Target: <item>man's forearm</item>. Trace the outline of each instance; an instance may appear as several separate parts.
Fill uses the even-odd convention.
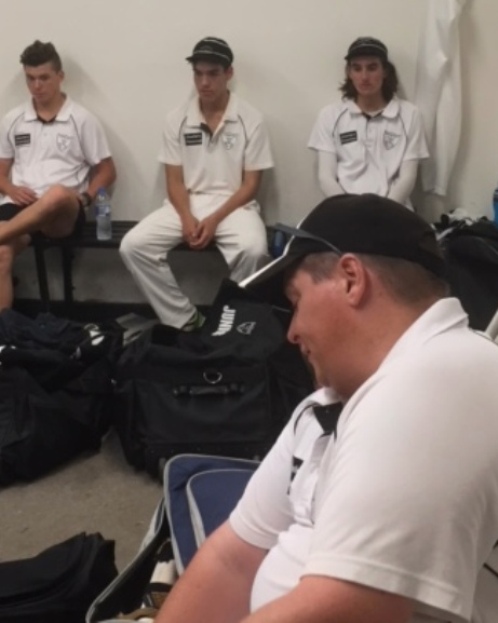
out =
[[[88,187],[86,192],[94,199],[100,188],[107,188],[113,184],[116,178],[116,170],[112,159],[109,158],[102,161],[94,167]]]
[[[176,185],[171,188],[168,188],[168,198],[170,202],[178,214],[181,220],[186,215],[190,214],[190,199],[188,191],[183,185]]]
[[[0,175],[0,194],[5,195],[9,195],[10,193],[11,183],[9,177],[4,175]]]
[[[335,196],[340,194],[344,194],[344,190],[339,183],[337,179],[337,158],[335,154],[321,151],[318,154],[318,179],[319,185],[325,197]]]
[[[232,195],[216,210],[216,214],[220,222],[230,214],[230,213],[254,200],[256,193],[256,189],[251,185],[245,186],[244,184]]]
[[[241,541],[233,532],[227,522],[206,541],[176,584],[164,603],[154,623],[233,623],[241,620],[248,615],[250,594],[255,574],[266,552]]]
[[[4,195],[10,195],[11,190],[12,186],[10,178],[10,174],[12,163],[10,160],[4,159],[0,159],[0,193]]]
[[[391,199],[400,203],[405,204],[408,200],[415,186],[418,166],[418,160],[414,160],[412,161],[407,161],[402,163],[398,176],[392,183],[387,196]]]

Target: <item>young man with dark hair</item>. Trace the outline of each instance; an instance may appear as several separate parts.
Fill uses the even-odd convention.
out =
[[[389,61],[387,48],[380,40],[370,37],[363,37],[356,40],[350,45],[346,58],[345,79],[340,88],[344,98],[339,102],[327,106],[320,112],[307,145],[318,153],[318,179],[320,187],[327,197],[345,193],[374,193],[391,198],[409,207],[409,199],[415,184],[419,160],[428,157],[421,115],[414,105],[397,97],[398,80],[395,66]]]
[[[448,297],[444,260],[431,226],[395,202],[373,194],[336,196],[325,200],[304,219],[297,229],[287,228],[292,237],[283,256],[241,284],[268,302],[292,308],[288,337],[309,361],[322,387],[297,406],[290,421],[254,475],[229,520],[207,539],[164,603],[155,623],[441,623],[469,621],[475,596],[490,572],[482,568],[498,539],[498,417],[498,348],[491,340],[468,329],[468,319],[458,300]]]
[[[99,188],[111,185],[117,177],[105,135],[98,121],[85,109],[70,99],[62,90],[64,75],[60,58],[53,44],[36,41],[22,52],[21,61],[31,99],[7,114],[0,123],[0,192],[3,196],[0,202],[0,288],[0,310],[10,306],[13,298],[11,274],[13,258],[29,244],[31,234],[38,232],[48,237],[57,238],[69,236],[80,229],[85,219],[85,210],[91,203]]]
[[[23,67],[38,67],[47,63],[50,63],[55,72],[62,72],[62,62],[58,53],[54,45],[50,42],[44,43],[38,40],[37,40],[23,51],[20,58],[20,61]]]
[[[192,66],[197,96],[168,115],[159,159],[165,166],[167,197],[163,206],[143,219],[122,241],[121,254],[124,262],[163,324],[190,330],[202,323],[202,317],[180,289],[169,265],[168,253],[182,241],[193,250],[201,250],[214,241],[226,260],[232,280],[239,281],[251,274],[267,261],[267,238],[256,197],[263,171],[273,166],[268,138],[261,114],[228,89],[228,84],[233,75],[233,52],[225,41],[214,37],[207,37],[197,43],[187,60]]]

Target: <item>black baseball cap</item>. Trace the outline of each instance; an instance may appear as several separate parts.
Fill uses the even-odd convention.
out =
[[[348,61],[355,57],[364,56],[372,56],[379,57],[384,62],[388,62],[388,50],[385,44],[373,37],[360,37],[353,42],[348,48],[348,52],[345,58]]]
[[[194,63],[200,61],[205,61],[222,65],[223,67],[227,68],[231,66],[233,62],[233,53],[228,44],[223,39],[212,37],[205,37],[195,45],[191,56],[186,58],[187,62]]]
[[[419,265],[438,277],[445,279],[446,274],[444,257],[436,239],[435,232],[429,224],[410,210],[394,201],[374,194],[340,195],[325,199],[295,228],[277,223],[274,227],[292,236],[281,256],[239,284],[257,296],[280,307],[289,307],[284,295],[284,274],[287,269],[296,265],[309,254],[332,251],[338,254],[354,253],[404,259]]]

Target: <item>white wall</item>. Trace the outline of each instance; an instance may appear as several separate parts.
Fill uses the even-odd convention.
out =
[[[226,38],[235,52],[235,90],[261,110],[267,119],[276,161],[275,172],[265,181],[262,196],[267,223],[277,220],[295,222],[321,199],[314,180],[313,159],[305,147],[312,124],[319,108],[338,95],[337,87],[343,76],[343,57],[350,42],[359,35],[374,35],[385,41],[400,75],[404,93],[409,99],[413,93],[418,40],[423,28],[426,0],[225,0],[169,2],[162,0],[47,0],[39,3],[32,0],[0,0],[3,29],[0,41],[0,115],[26,97],[19,54],[35,38],[54,41],[63,59],[66,73],[66,91],[99,116],[108,134],[119,175],[114,198],[115,217],[139,218],[160,204],[164,195],[163,174],[156,159],[164,114],[188,96],[191,90],[191,70],[185,59],[195,42],[207,34]],[[488,213],[492,191],[498,180],[498,113],[493,109],[498,99],[498,49],[495,32],[498,15],[497,0],[470,0],[462,18],[464,118],[461,148],[445,209],[462,206],[477,214]]]

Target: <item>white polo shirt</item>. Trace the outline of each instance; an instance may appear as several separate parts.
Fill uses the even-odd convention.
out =
[[[255,109],[232,92],[225,113],[215,133],[212,136],[199,108],[198,97],[194,98],[168,115],[163,135],[163,142],[159,157],[160,162],[171,165],[179,165],[183,167],[184,182],[189,192],[227,196],[233,195],[241,186],[243,171],[265,170],[274,166],[268,137],[261,114]]]
[[[345,99],[327,106],[321,110],[313,128],[308,145],[312,149],[335,154],[337,159],[337,180],[346,193],[373,193],[387,197],[391,185],[404,161],[425,159],[429,156],[424,134],[422,118],[417,108],[410,102],[394,97],[380,113],[372,117],[365,115],[352,99]]]
[[[432,306],[400,338],[377,371],[348,401],[340,416],[335,434],[327,436],[308,408],[302,403],[250,482],[243,497],[229,519],[234,530],[243,540],[270,551],[256,574],[250,603],[253,610],[291,590],[303,575],[325,575],[410,597],[416,604],[411,623],[466,621],[471,615],[477,578],[498,537],[498,416],[498,347],[490,340],[469,330],[465,313],[456,299],[445,299]],[[323,404],[336,400],[331,390],[319,390],[308,401]]]
[[[87,188],[89,173],[92,167],[111,155],[105,134],[97,119],[84,108],[66,96],[66,100],[54,120],[48,123],[39,120],[31,100],[9,112],[3,119],[0,125],[0,159],[13,159],[11,178],[14,185],[26,186],[34,191],[39,198],[51,186],[58,183],[81,192]],[[8,197],[3,197],[1,204],[13,201]]]

